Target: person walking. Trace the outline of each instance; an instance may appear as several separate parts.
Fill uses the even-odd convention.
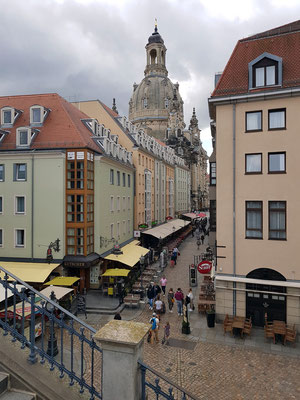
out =
[[[189,299],[190,300],[188,306],[189,311],[193,311],[194,309],[194,303],[193,301],[194,297],[192,292],[192,288],[190,288],[188,293],[187,296]]]
[[[201,237],[201,241],[203,246],[204,240],[204,235],[202,233]]]
[[[153,303],[155,296],[155,291],[154,287],[150,282],[149,288],[148,286],[147,294],[149,305],[149,309],[152,310],[153,310]]]
[[[154,287],[154,298],[155,298],[161,293],[161,289],[159,285],[157,284],[155,284]]]
[[[174,293],[172,288],[170,288],[168,294],[168,300],[169,312],[172,313],[173,313],[173,306],[175,301],[174,298]]]
[[[150,340],[152,345],[154,342],[154,337],[157,344],[159,342],[158,335],[159,320],[158,319],[156,313],[153,313],[152,318],[150,320],[151,326],[150,331],[151,329],[151,338]]]
[[[160,280],[161,287],[163,292],[163,296],[165,296],[166,288],[167,280],[164,274],[163,276]]]
[[[183,304],[184,296],[182,291],[181,288],[178,288],[176,292],[174,297],[175,297],[176,302],[177,306],[177,311],[179,316],[182,315],[183,315]]]
[[[175,262],[175,266],[177,263],[177,259],[179,251],[177,247],[176,246],[173,250],[173,254],[175,258],[174,260]]]
[[[160,295],[157,295],[157,298],[155,302],[155,310],[160,321],[160,318],[161,316],[163,303],[162,302],[160,299]]]

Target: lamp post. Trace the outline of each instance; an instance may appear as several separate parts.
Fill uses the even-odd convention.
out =
[[[48,356],[54,357],[58,354],[57,339],[55,335],[54,328],[54,324],[53,315],[55,308],[55,307],[52,303],[48,302],[46,304],[46,309],[51,315],[49,319],[50,323],[50,330],[48,342],[47,352],[46,352]],[[57,304],[57,300],[54,291],[53,290],[50,295],[50,299]]]
[[[145,298],[144,297],[144,293],[143,280],[143,274],[142,276],[143,272],[145,263],[145,258],[146,257],[142,256],[140,258],[141,275],[141,299]]]

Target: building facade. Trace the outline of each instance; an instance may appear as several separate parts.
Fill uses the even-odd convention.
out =
[[[88,289],[95,276],[95,268],[99,268],[100,243],[106,243],[106,251],[113,247],[114,241],[126,241],[133,237],[133,186],[134,170],[132,162],[132,155],[117,143],[117,137],[104,141],[99,138],[99,127],[93,120],[56,94],[13,96],[0,98],[1,125],[0,162],[0,222],[0,258],[4,260],[33,262],[46,261],[47,256],[52,255],[55,261],[61,263],[65,274],[80,277],[80,289]],[[112,206],[113,186],[110,180],[112,170],[115,174],[118,195],[113,200],[118,204]],[[106,236],[107,215],[110,215],[110,224],[115,224],[112,237]],[[50,244],[59,239],[58,251],[54,251]]]
[[[175,199],[177,189],[175,183],[175,168],[176,162],[186,168],[184,161],[175,155],[175,151],[159,140],[149,135],[142,129],[137,129],[126,117],[122,117],[98,100],[87,101],[74,103],[75,106],[87,114],[101,122],[102,125],[112,133],[118,136],[119,143],[132,152],[132,157],[135,168],[135,178],[134,183],[135,187],[134,204],[134,230],[141,229],[165,222],[167,217],[174,217],[175,213]]]
[[[225,69],[209,101],[210,115],[216,126],[216,158],[215,162],[216,182],[216,233],[218,245],[226,247],[218,249],[218,254],[226,258],[218,259],[216,282],[217,313],[222,316],[227,313],[251,317],[254,324],[262,326],[266,317],[270,320],[277,319],[285,321],[300,328],[300,268],[297,263],[298,231],[300,220],[298,206],[300,193],[296,184],[299,167],[298,146],[299,140],[298,136],[300,95],[300,70],[299,66],[300,22],[293,23],[241,40],[237,44]]]

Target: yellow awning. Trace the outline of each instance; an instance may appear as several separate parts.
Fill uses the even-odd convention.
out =
[[[57,268],[60,264],[35,263],[17,262],[12,262],[0,261],[0,266],[7,270],[13,274],[17,277],[25,282],[43,283],[54,269]],[[0,272],[0,276],[3,280],[4,277],[4,273]],[[12,281],[14,279],[10,278],[8,280]]]
[[[121,249],[123,253],[119,255],[111,254],[105,257],[105,259],[119,262],[129,266],[132,267],[138,262],[141,256],[144,256],[150,251],[147,249],[137,245],[128,244],[121,248]]]
[[[81,278],[75,277],[65,277],[59,276],[61,277],[56,277],[50,281],[46,283],[45,284],[45,285],[62,286],[71,286]]]
[[[117,277],[123,276],[124,277],[128,276],[130,270],[124,269],[109,269],[105,271],[106,272],[102,274],[102,276]]]

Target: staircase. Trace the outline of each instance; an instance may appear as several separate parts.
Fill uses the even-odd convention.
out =
[[[33,400],[37,399],[35,394],[13,388],[11,385],[10,375],[6,373],[0,372],[0,400]]]

